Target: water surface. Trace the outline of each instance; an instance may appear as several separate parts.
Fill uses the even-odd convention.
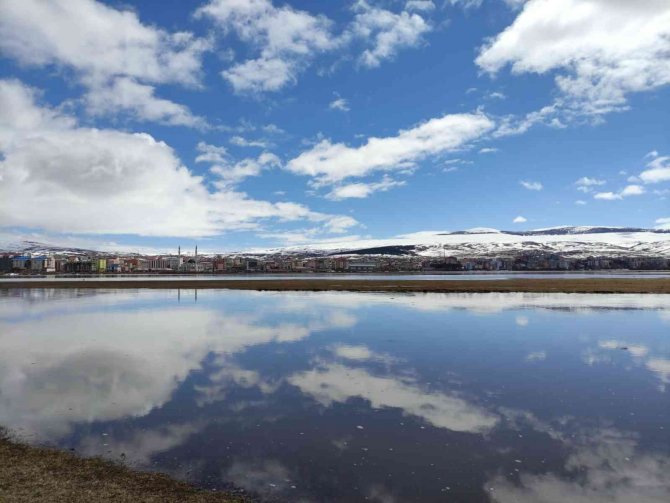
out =
[[[211,290],[0,290],[0,422],[31,441],[125,461],[139,468],[160,470],[209,488],[241,487],[268,501],[440,501],[557,502],[573,501],[670,502],[670,295],[509,294],[388,294],[333,292],[266,292]]]
[[[670,278],[670,271],[643,271],[615,270],[613,271],[554,272],[528,272],[518,271],[486,272],[482,271],[476,272],[414,273],[365,273],[359,274],[337,273],[325,273],[319,274],[303,273],[299,274],[283,273],[216,274],[139,274],[65,275],[8,276],[0,277],[0,285],[4,282],[23,281],[80,281],[84,280],[107,281],[178,281],[183,280],[190,281],[263,280],[317,280],[321,279],[330,280],[334,279],[362,281],[371,280],[394,280],[398,281],[417,280],[498,280],[521,279],[588,279],[611,278],[641,279],[648,278]]]

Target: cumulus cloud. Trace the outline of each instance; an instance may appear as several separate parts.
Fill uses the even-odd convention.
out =
[[[329,199],[334,200],[339,200],[351,198],[366,198],[375,192],[384,192],[390,190],[391,188],[405,185],[405,181],[397,181],[385,175],[380,182],[372,183],[354,183],[336,186],[325,196]]]
[[[460,432],[483,433],[490,431],[499,421],[498,417],[479,406],[461,398],[443,393],[432,393],[422,390],[417,383],[408,378],[402,380],[388,376],[376,376],[363,369],[354,368],[334,363],[328,363],[322,367],[290,376],[287,381],[325,406],[330,406],[334,403],[343,403],[353,397],[359,397],[370,402],[370,406],[375,409],[390,407],[401,409],[404,414],[421,418],[434,426]]]
[[[419,14],[406,12],[395,13],[385,9],[371,6],[363,1],[358,1],[355,7],[357,12],[349,30],[353,37],[372,41],[372,47],[365,50],[359,58],[359,62],[364,66],[375,67],[379,66],[383,60],[392,59],[401,48],[416,46],[422,41],[422,35],[431,29],[429,24]]]
[[[275,91],[292,82],[314,54],[332,49],[337,42],[331,32],[332,22],[324,16],[316,16],[304,11],[294,9],[287,5],[275,7],[270,0],[241,1],[237,0],[212,0],[196,11],[196,17],[206,17],[212,20],[225,31],[232,31],[244,42],[254,46],[259,52],[258,57],[236,64],[222,72],[222,76],[230,82],[236,92],[252,92]]]
[[[140,120],[155,121],[170,125],[203,126],[203,119],[192,115],[186,107],[155,96],[155,84],[174,83],[189,86],[197,86],[200,78],[202,54],[211,47],[207,39],[200,39],[187,32],[169,33],[163,30],[142,24],[136,13],[128,10],[118,10],[93,0],[56,0],[48,2],[29,0],[19,2],[0,0],[0,50],[25,65],[63,67],[74,71],[78,79],[88,89],[83,101],[92,114],[112,114],[123,111]]]
[[[553,503],[566,502],[622,503],[631,501],[650,502],[664,502],[670,498],[670,475],[667,469],[670,459],[659,451],[646,451],[639,447],[635,435],[604,428],[596,431],[580,431],[569,438],[559,438],[570,453],[565,462],[565,473],[579,473],[580,477],[566,477],[551,473],[533,473],[521,470],[517,480],[513,481],[501,475],[486,482],[485,487],[495,487],[495,491],[491,492],[492,500],[498,503],[527,503],[534,502]]]
[[[350,147],[341,143],[334,144],[326,138],[309,150],[301,154],[287,163],[287,169],[295,173],[314,177],[317,184],[336,183],[351,177],[362,177],[377,171],[386,171],[402,169],[415,166],[418,161],[432,155],[436,155],[463,148],[470,142],[480,137],[493,128],[495,122],[481,112],[473,114],[450,114],[424,122],[410,129],[400,131],[396,136],[380,138],[372,137],[359,147]]]
[[[52,440],[68,433],[73,425],[89,421],[109,421],[127,417],[141,417],[170,400],[175,389],[191,372],[201,370],[205,357],[212,354],[225,363],[221,371],[208,374],[215,387],[197,386],[199,402],[211,401],[222,394],[226,385],[257,386],[264,392],[272,392],[271,385],[255,372],[236,367],[226,358],[251,347],[271,343],[289,343],[309,337],[313,332],[353,326],[358,320],[343,309],[314,310],[309,303],[284,298],[247,300],[265,308],[253,313],[227,312],[225,306],[184,305],[178,311],[160,294],[146,292],[141,296],[146,300],[161,298],[161,302],[150,302],[146,309],[136,311],[137,293],[126,291],[113,296],[89,294],[85,296],[50,292],[46,296],[68,296],[68,302],[36,302],[31,297],[5,299],[0,310],[0,425],[36,434],[42,440]],[[278,323],[275,313],[296,308],[303,310],[301,323]],[[115,311],[96,330],[96,337],[91,337],[91,328],[111,306]],[[15,323],[17,313],[24,313],[23,322]],[[118,444],[108,448],[124,451]],[[30,332],[31,337],[20,336]]]
[[[514,74],[555,72],[555,81],[561,95],[558,104],[579,114],[596,115],[626,108],[628,93],[652,90],[670,83],[670,4],[664,0],[644,0],[636,2],[601,0],[529,0],[523,7],[511,25],[484,45],[475,61],[485,72],[496,73],[509,64]]]
[[[628,185],[618,192],[599,192],[594,195],[594,199],[605,200],[620,200],[627,197],[641,195],[645,193],[644,187],[637,185]]]
[[[84,95],[84,100],[88,113],[94,116],[113,115],[121,111],[125,112],[136,120],[155,122],[167,125],[206,128],[208,124],[204,118],[193,115],[187,107],[155,96],[155,89],[152,85],[141,84],[129,77],[117,77],[108,82],[93,85]]]
[[[375,353],[370,350],[366,345],[354,345],[338,344],[333,349],[333,353],[337,356],[341,358],[357,361],[365,361],[373,359],[375,357]]]
[[[217,146],[208,144],[205,142],[199,142],[196,148],[199,153],[195,160],[196,163],[202,162],[215,163],[227,163],[228,155],[226,148],[222,146]]]
[[[513,223],[523,223],[527,222],[527,219],[525,217],[521,216],[518,216],[513,219]]]
[[[318,213],[300,204],[289,202],[274,203],[251,199],[244,193],[221,187],[214,191],[209,191],[203,178],[195,175],[181,163],[171,147],[147,134],[80,127],[73,118],[36,104],[35,91],[14,80],[0,82],[0,217],[3,227],[18,226],[43,229],[47,231],[100,234],[132,234],[162,236],[197,236],[214,235],[229,230],[257,228],[263,220],[314,222],[325,230],[341,231],[356,222],[351,217]],[[211,159],[223,158],[226,152],[201,143],[201,155]],[[279,161],[265,153],[257,162],[272,165]],[[215,173],[224,181],[227,174]]]
[[[430,0],[410,0],[406,3],[405,8],[408,11],[416,10],[414,11],[431,11],[435,9],[435,4]]]
[[[241,136],[236,135],[236,136],[231,137],[230,142],[232,144],[239,147],[249,147],[266,148],[270,146],[268,142],[261,140],[249,140]]]
[[[660,156],[656,155],[647,165],[646,169],[641,172],[638,177],[644,184],[651,184],[670,181],[670,156]]]
[[[352,9],[354,13],[353,20],[337,34],[335,30],[335,23],[324,15],[317,15],[285,5],[278,7],[269,0],[210,0],[207,4],[196,10],[196,17],[212,19],[225,34],[232,32],[257,53],[255,57],[234,64],[223,71],[222,75],[238,93],[251,93],[274,92],[295,83],[302,72],[309,66],[316,56],[336,51],[363,48],[358,60],[365,67],[377,67],[382,61],[392,59],[402,48],[416,46],[422,41],[422,35],[431,29],[430,25],[419,13],[409,11],[430,10],[427,2],[414,2],[399,13],[371,5],[362,0],[355,3]]]
[[[544,188],[543,187],[542,183],[535,181],[527,181],[523,180],[519,182],[525,189],[535,191],[540,191]]]
[[[585,193],[590,193],[593,189],[593,187],[605,185],[606,181],[595,178],[589,178],[591,177],[584,176],[576,181],[575,184],[578,190]]]
[[[264,169],[281,166],[281,160],[273,153],[265,152],[256,158],[247,158],[234,163],[230,163],[216,164],[210,168],[210,172],[220,179],[214,183],[218,188],[223,189],[240,182],[249,177],[259,176]]]
[[[276,91],[291,83],[295,83],[298,63],[294,63],[278,58],[261,58],[254,60],[250,60],[236,65],[222,72],[222,76],[230,82],[236,92],[249,92],[251,93],[269,91]]]

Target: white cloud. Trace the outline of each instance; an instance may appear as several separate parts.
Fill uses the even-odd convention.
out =
[[[195,160],[196,163],[204,162],[213,163],[227,163],[228,155],[226,148],[222,146],[211,145],[204,142],[199,142],[196,148],[199,153]]]
[[[513,219],[513,223],[523,223],[527,222],[527,219],[525,217],[521,216],[518,216]]]
[[[359,397],[370,402],[372,409],[390,408],[399,408],[407,415],[419,417],[436,427],[462,432],[483,433],[490,431],[497,423],[499,418],[486,410],[461,398],[442,393],[431,393],[423,390],[410,378],[399,379],[388,376],[376,376],[363,369],[353,368],[338,364],[330,363],[320,368],[295,374],[286,379],[293,385],[298,387],[303,393],[308,394],[324,406],[331,406],[334,402],[343,403],[353,397]]]
[[[499,149],[495,148],[485,147],[486,148],[481,148],[479,151],[480,154],[494,153],[498,152]]]
[[[372,47],[365,50],[359,58],[359,62],[366,67],[378,67],[382,61],[394,58],[398,51],[403,48],[417,46],[422,40],[422,36],[432,28],[419,14],[406,12],[395,13],[388,10],[370,6],[366,1],[360,1],[355,4],[356,15],[349,29],[352,37],[372,41]]]
[[[246,194],[227,189],[209,191],[202,177],[194,175],[183,165],[169,146],[147,134],[78,127],[74,119],[35,104],[35,91],[16,81],[0,81],[0,183],[0,221],[5,227],[17,226],[42,229],[53,232],[187,236],[215,235],[230,230],[256,228],[263,220],[290,221],[306,221],[317,223],[326,231],[341,233],[356,222],[350,217],[313,212],[303,205],[289,202],[272,203],[249,198]],[[226,154],[202,143],[201,152],[209,159]],[[265,157],[261,161],[272,164],[272,159]]]
[[[176,83],[188,86],[197,86],[200,78],[202,53],[210,48],[210,42],[186,32],[170,33],[141,23],[136,13],[128,10],[117,10],[94,0],[57,0],[46,2],[35,0],[0,0],[0,50],[25,65],[34,66],[50,65],[72,69],[80,81],[88,90],[84,101],[92,114],[112,114],[122,110],[141,120],[153,120],[170,125],[202,126],[203,120],[192,115],[186,107],[154,96],[154,84]]]
[[[235,64],[222,72],[222,76],[229,81],[237,93],[251,93],[274,92],[295,83],[298,77],[311,63],[317,55],[344,49],[357,48],[362,45],[364,49],[358,60],[363,66],[376,67],[383,61],[393,59],[402,48],[418,46],[422,40],[422,35],[431,29],[429,23],[420,15],[413,11],[430,11],[431,2],[409,2],[404,10],[398,13],[371,5],[363,0],[358,1],[353,5],[354,19],[338,34],[334,33],[334,23],[324,15],[316,15],[284,5],[280,7],[276,6],[269,0],[210,0],[207,4],[197,10],[196,17],[209,17],[226,33],[233,32],[257,53],[256,57]]]
[[[246,138],[239,136],[232,136],[229,141],[232,144],[239,147],[249,147],[266,148],[270,145],[266,142],[261,140],[247,140]]]
[[[447,0],[450,4],[456,6],[460,6],[466,9],[475,8],[480,7],[483,1],[484,0]]]
[[[367,346],[361,345],[347,345],[342,344],[334,346],[333,353],[337,356],[343,358],[356,361],[364,361],[373,359],[375,355]]]
[[[601,192],[594,195],[595,200],[596,199],[605,200],[619,200],[623,198],[620,194],[612,192]]]
[[[255,159],[251,158],[244,159],[235,163],[218,164],[211,167],[210,172],[220,178],[215,184],[216,187],[223,190],[244,180],[249,177],[259,176],[263,170],[272,167],[277,167],[281,165],[280,159],[274,154],[265,152]]]
[[[377,171],[397,170],[414,166],[416,162],[428,156],[440,154],[465,147],[468,143],[478,138],[493,128],[494,122],[482,113],[474,114],[452,114],[433,119],[407,130],[402,130],[396,136],[381,138],[371,137],[360,147],[350,147],[341,143],[334,144],[325,138],[309,150],[288,162],[287,169],[295,173],[315,177],[317,182],[323,184],[339,182],[350,177],[362,177]]]
[[[384,192],[390,190],[391,188],[405,185],[405,181],[397,181],[385,176],[380,182],[372,183],[355,183],[336,186],[325,196],[329,199],[334,200],[339,200],[351,198],[366,198],[375,192]]]
[[[641,186],[637,185],[628,185],[621,191],[621,195],[624,197],[632,196],[641,195],[645,193],[645,189]]]
[[[276,91],[291,83],[295,83],[298,70],[297,63],[293,63],[279,58],[260,58],[255,60],[250,60],[236,65],[222,72],[222,76],[230,82],[236,92],[245,92],[254,93],[270,91]]]
[[[153,86],[142,84],[128,77],[118,77],[107,83],[92,85],[84,96],[85,105],[89,114],[94,116],[107,115],[114,115],[120,111],[124,111],[139,121],[150,121],[167,125],[203,128],[207,127],[207,123],[204,118],[193,115],[187,107],[168,100],[159,98],[154,95],[155,90]]]
[[[488,93],[485,97],[488,99],[494,99],[503,100],[507,98],[507,97],[504,93],[496,91],[497,92],[492,92]]]
[[[498,128],[493,134],[494,137],[501,137],[522,134],[537,124],[543,124],[551,128],[564,129],[566,126],[557,115],[560,110],[557,104],[545,106],[538,110],[530,112],[523,116],[508,115],[501,120]]]
[[[225,306],[184,305],[178,311],[164,302],[152,302],[143,310],[132,309],[138,299],[138,292],[124,291],[111,297],[91,292],[84,296],[64,293],[46,294],[52,301],[64,296],[69,302],[36,302],[28,295],[21,298],[4,299],[0,313],[0,424],[51,440],[68,433],[71,427],[83,421],[108,421],[124,417],[142,417],[169,400],[177,386],[192,372],[200,370],[206,355],[218,355],[213,364],[223,363],[220,370],[209,373],[211,383],[196,386],[197,399],[201,403],[222,393],[231,381],[240,386],[260,388],[264,392],[272,392],[272,385],[255,372],[237,367],[225,357],[250,347],[271,343],[287,343],[304,339],[314,332],[353,326],[358,321],[350,312],[340,309],[315,310],[309,304],[293,298],[249,298],[262,309],[252,312],[227,311]],[[301,323],[279,323],[272,314],[298,308],[301,312]],[[106,310],[110,316],[96,329],[97,337],[90,337],[91,328]],[[165,300],[164,294],[144,291],[142,299]],[[119,442],[109,443],[117,455],[123,450]],[[21,324],[11,321],[19,312],[25,315]],[[32,337],[20,337],[21,333],[31,333]],[[162,434],[162,443],[168,439]]]
[[[576,199],[575,204],[578,205],[582,206],[587,204],[587,202],[583,200],[577,200]]]
[[[544,361],[546,358],[546,351],[536,351],[538,352],[533,352],[529,353],[526,357],[526,361],[531,362],[535,362]]]
[[[345,112],[350,110],[348,100],[344,99],[345,98],[338,97],[329,104],[329,109],[334,110],[344,111]]]
[[[644,0],[635,2],[603,0],[531,0],[526,3],[512,24],[486,44],[475,61],[485,71],[495,73],[510,64],[513,74],[557,72],[556,83],[561,93],[560,104],[579,114],[600,114],[625,108],[627,94],[651,90],[670,83],[670,3],[664,0]]]
[[[605,180],[601,180],[596,178],[592,178],[584,176],[576,181],[575,184],[578,190],[582,192],[587,193],[591,192],[595,186],[603,186],[606,182]]]
[[[430,0],[409,0],[405,5],[405,10],[410,11],[414,10],[417,11],[431,11],[435,9],[435,4]]]
[[[324,16],[316,16],[304,11],[294,9],[287,5],[276,7],[268,0],[212,0],[196,11],[196,17],[208,17],[225,31],[233,31],[242,41],[255,47],[259,53],[258,57],[235,65],[222,72],[222,76],[230,82],[236,92],[253,92],[276,91],[293,82],[315,53],[331,50],[338,42],[331,32],[331,21]]]
[[[670,156],[661,156],[655,158],[647,164],[647,168],[639,174],[639,179],[646,184],[650,184],[670,181]]]
[[[595,194],[594,197],[595,199],[604,200],[620,200],[626,197],[635,196],[641,195],[645,193],[644,187],[637,185],[629,185],[620,191],[615,193],[613,192],[600,192]]]
[[[523,180],[519,182],[522,186],[528,190],[536,191],[540,191],[544,188],[543,187],[542,183],[534,181],[527,181]]]
[[[670,474],[667,469],[670,459],[659,451],[640,448],[636,436],[611,429],[588,431],[582,429],[571,435],[561,434],[554,436],[563,443],[562,449],[569,453],[565,462],[564,470],[558,470],[554,473],[533,473],[529,470],[520,472],[516,480],[500,475],[486,482],[484,486],[496,488],[490,492],[493,501],[499,503],[529,503],[533,502],[554,503],[570,502],[611,503],[628,503],[632,501],[659,503],[667,501],[670,497]],[[580,473],[579,478],[571,477],[567,473]]]
[[[529,320],[527,316],[522,316],[520,315],[515,317],[515,322],[517,326],[519,326],[523,327],[528,326],[529,322]]]

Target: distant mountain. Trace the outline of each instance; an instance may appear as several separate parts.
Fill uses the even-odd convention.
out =
[[[488,228],[478,228],[452,232],[424,232],[387,239],[364,240],[336,243],[326,243],[256,251],[261,254],[340,255],[400,255],[469,257],[473,258],[512,257],[527,253],[544,253],[576,258],[592,256],[609,257],[670,257],[670,230],[585,226],[565,226],[553,228],[524,231],[505,231]]]
[[[241,251],[237,254],[252,255],[289,255],[312,256],[345,255],[384,255],[438,257],[447,256],[475,258],[512,257],[530,253],[557,254],[565,257],[582,258],[591,256],[606,257],[670,257],[670,230],[616,227],[578,226],[559,227],[524,231],[507,231],[488,228],[477,228],[451,232],[421,232],[392,238],[320,243],[298,246]],[[16,253],[87,255],[102,252],[93,250],[77,248],[68,248],[30,241],[0,246],[0,251]]]
[[[53,245],[32,241],[20,241],[20,242],[0,244],[0,252],[11,253],[17,253],[45,255],[50,254],[83,255],[88,255],[100,253],[101,252],[95,250],[72,247],[65,247]]]

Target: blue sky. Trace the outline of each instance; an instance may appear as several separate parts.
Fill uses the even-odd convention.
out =
[[[205,250],[228,250],[399,235],[428,230],[458,230],[481,226],[517,230],[563,225],[670,227],[670,5],[666,0],[480,0],[323,2],[251,0],[97,2],[93,0],[0,0],[0,232],[3,241],[26,239],[103,248],[165,250],[197,243]]]

